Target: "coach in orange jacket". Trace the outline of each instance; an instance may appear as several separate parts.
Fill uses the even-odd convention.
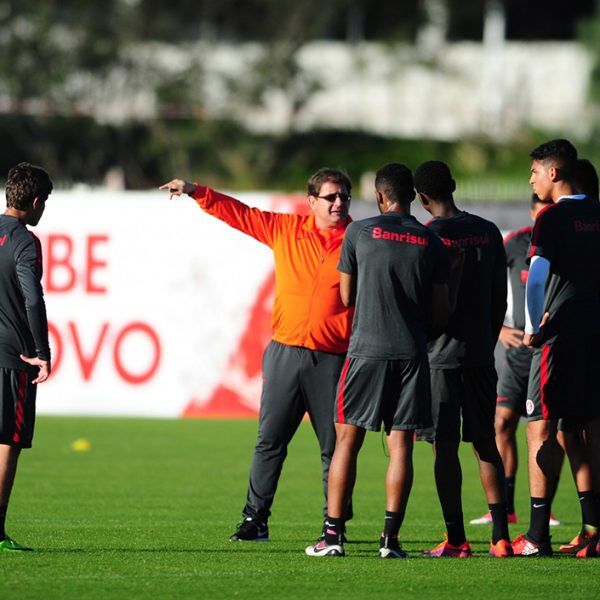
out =
[[[333,410],[336,386],[348,346],[352,320],[352,310],[345,307],[340,298],[338,264],[345,229],[350,221],[349,213],[351,183],[347,175],[339,170],[323,168],[309,178],[307,187],[310,216],[303,216],[268,212],[249,207],[237,200],[208,188],[176,178],[160,187],[173,195],[190,194],[204,211],[272,248],[275,262],[275,297],[272,317],[273,337],[263,355],[263,378],[258,437],[252,463],[243,519],[230,541],[269,541],[268,519],[288,445],[307,411],[320,444],[324,491],[326,496],[329,467],[335,444]],[[328,513],[325,501],[324,516]]]

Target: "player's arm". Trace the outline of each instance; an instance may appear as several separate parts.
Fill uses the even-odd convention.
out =
[[[543,315],[546,282],[550,271],[550,263],[546,258],[536,255],[531,258],[529,274],[526,285],[526,298],[525,313],[526,321],[525,334],[523,342],[526,346],[533,347],[540,347],[542,340],[541,328],[545,325],[550,315]]]
[[[354,275],[348,274],[340,271],[340,294],[343,304],[347,307],[351,307],[355,306],[356,298],[356,279]]]
[[[48,325],[42,287],[40,281],[40,276],[38,256],[34,237],[26,232],[22,241],[15,243],[15,252],[14,256],[17,276],[24,299],[29,328],[33,337],[36,349],[36,356],[32,357],[21,355],[23,361],[38,368],[38,374],[32,383],[43,383],[51,373],[50,349],[48,339]]]
[[[464,262],[464,252],[457,250],[448,250],[434,233],[431,233],[431,248],[434,264],[428,302],[429,311],[427,315],[428,337],[433,339],[441,334],[455,308]]]
[[[351,223],[345,233],[342,245],[339,262],[337,268],[340,273],[340,296],[343,304],[347,307],[355,306],[357,287],[357,275],[358,271],[355,244],[359,231],[360,226],[356,223]]]
[[[236,199],[206,187],[180,179],[174,179],[162,185],[159,189],[169,191],[170,198],[184,194],[191,196],[204,211],[228,224],[232,227],[246,234],[271,247],[273,246],[278,226],[286,216],[250,207]]]

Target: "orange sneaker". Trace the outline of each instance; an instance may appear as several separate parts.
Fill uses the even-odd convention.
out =
[[[512,543],[512,547],[514,556],[533,557],[541,557],[552,556],[553,553],[550,540],[538,544],[527,538],[526,535],[520,534]]]
[[[574,555],[578,558],[593,558],[597,557],[597,550],[598,538],[596,535],[592,540]]]
[[[560,545],[559,552],[563,554],[576,554],[587,546],[593,541],[597,543],[598,539],[597,535],[592,534],[582,531],[576,536],[567,544]]]
[[[459,546],[454,546],[449,543],[447,539],[447,535],[444,535],[446,539],[431,550],[426,550],[423,552],[423,556],[432,558],[439,557],[467,558],[472,555],[472,551],[468,542],[466,541]]]
[[[489,555],[498,558],[504,558],[513,557],[514,555],[513,549],[510,541],[508,540],[500,539],[496,544],[490,543]]]

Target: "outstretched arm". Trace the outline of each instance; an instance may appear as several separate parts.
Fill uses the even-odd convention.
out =
[[[184,194],[190,195],[204,211],[228,224],[232,227],[256,239],[272,248],[279,231],[286,219],[294,219],[294,216],[269,212],[250,207],[236,199],[206,187],[191,183],[182,179],[174,179],[162,185],[159,189],[168,191],[170,198]]]

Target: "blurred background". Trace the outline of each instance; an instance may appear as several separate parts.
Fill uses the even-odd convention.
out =
[[[53,376],[38,397],[39,411],[54,414],[242,417],[255,416],[260,396],[262,350],[271,337],[270,314],[275,280],[270,249],[203,214],[188,198],[170,201],[155,188],[175,176],[232,191],[241,200],[266,210],[305,211],[304,185],[308,176],[322,165],[345,168],[354,181],[352,215],[357,219],[374,213],[372,173],[385,162],[400,161],[413,168],[428,158],[448,161],[458,182],[457,200],[471,211],[493,220],[505,232],[529,225],[529,150],[551,137],[569,137],[583,156],[600,165],[600,9],[598,0],[328,0],[103,0],[0,0],[0,179],[20,160],[44,165],[57,185],[38,231],[44,254],[44,280],[54,361]],[[415,205],[416,218],[428,218]]]
[[[527,152],[545,138],[567,136],[596,164],[600,159],[600,15],[599,0],[405,0],[393,2],[386,0],[161,0],[0,0],[0,176],[21,159],[45,165],[62,188],[78,183],[122,189],[147,189],[177,174],[226,189],[301,190],[308,174],[323,165],[344,166],[356,182],[385,162],[398,159],[413,167],[429,157],[447,160],[455,170],[463,200],[515,200],[527,195]]]

